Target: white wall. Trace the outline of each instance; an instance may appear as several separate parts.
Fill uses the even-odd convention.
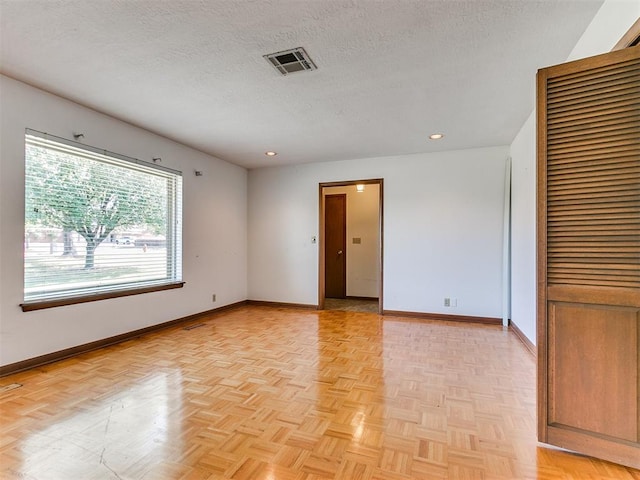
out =
[[[512,168],[511,223],[511,320],[535,345],[536,327],[536,172],[536,128],[534,111],[525,123],[511,146]]]
[[[0,75],[0,97],[2,104],[0,116],[0,363],[4,365],[182,317],[246,299],[247,203],[247,171],[161,137]],[[183,171],[183,239],[183,270],[185,288],[23,313],[18,305],[22,302],[23,269],[24,193],[24,136],[26,127],[71,139],[73,132],[82,132],[86,144],[145,160],[161,156],[163,165]],[[203,170],[204,176],[194,177],[194,169]],[[217,293],[217,302],[212,304],[211,293]]]
[[[379,184],[367,184],[363,192],[357,192],[355,185],[340,187],[330,187],[324,189],[325,195],[343,193],[347,195],[346,217],[346,296],[378,298],[379,260]],[[353,238],[360,238],[361,243],[353,244]]]
[[[247,299],[317,304],[318,252],[310,237],[318,234],[318,183],[365,178],[385,178],[384,309],[501,317],[502,181],[506,147],[368,159],[249,171],[249,191],[246,170],[0,75],[0,332],[0,364],[4,365]],[[26,313],[21,312],[23,270],[24,164],[24,128],[31,128],[70,138],[73,132],[82,132],[88,144],[142,159],[161,156],[164,165],[184,171],[184,288]],[[535,343],[535,111],[509,148],[513,162],[512,213],[512,320]],[[575,59],[609,51],[640,14],[640,3],[635,0],[607,0],[569,57]],[[444,296],[458,298],[457,308],[442,307]],[[201,178],[192,176],[194,168],[205,172]],[[211,293],[217,293],[218,303],[212,304]],[[247,227],[251,238],[247,245]]]
[[[318,235],[318,184],[325,182],[355,180],[366,178],[384,178],[384,250],[383,269],[384,309],[405,311],[495,317],[501,317],[502,281],[501,277],[504,170],[508,147],[496,147],[438,153],[409,155],[258,169],[249,171],[249,299],[308,304],[318,304],[318,252],[310,237]],[[443,307],[444,296],[458,298],[457,308]]]
[[[532,342],[536,344],[536,114],[535,109],[512,143],[510,149],[512,160],[512,265],[511,286],[512,296],[511,319]],[[622,36],[640,16],[640,3],[636,0],[607,0],[603,5],[567,59],[574,60],[603,53],[609,52]],[[541,64],[539,68],[548,67]]]

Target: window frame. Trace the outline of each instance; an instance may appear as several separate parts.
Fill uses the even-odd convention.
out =
[[[23,303],[18,304],[24,312],[90,302],[108,299],[161,291],[183,287],[185,283],[182,278],[182,172],[152,163],[87,145],[64,138],[27,128],[25,132],[25,163],[26,159],[27,136],[30,136],[68,146],[115,160],[122,167],[126,167],[127,162],[135,171],[135,164],[147,169],[158,170],[179,179],[179,189],[173,193],[173,206],[167,213],[167,224],[173,224],[172,228],[167,231],[167,245],[172,244],[170,252],[171,261],[167,266],[173,272],[171,276],[156,283],[137,285],[132,282],[119,283],[109,286],[114,290],[105,290],[99,287],[99,291],[81,293],[74,295],[65,295],[63,290],[60,297],[28,300],[24,299],[25,290],[23,277]],[[27,178],[25,170],[25,187],[24,196],[25,202],[27,195]],[[26,212],[23,213],[23,229],[26,229]],[[25,270],[26,260],[23,256],[23,276]],[[99,162],[98,157],[86,160]],[[127,284],[132,285],[127,289]]]

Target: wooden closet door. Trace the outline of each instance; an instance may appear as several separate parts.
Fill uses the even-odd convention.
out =
[[[538,74],[538,433],[540,441],[640,469],[640,71],[640,47],[632,47],[607,54],[540,70]]]

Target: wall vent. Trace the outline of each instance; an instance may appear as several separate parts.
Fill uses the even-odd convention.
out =
[[[274,67],[278,71],[284,76],[293,73],[318,69],[306,52],[302,47],[292,49],[265,55],[264,56]]]

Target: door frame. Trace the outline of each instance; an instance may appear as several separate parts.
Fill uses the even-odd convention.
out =
[[[378,262],[378,313],[383,314],[383,246],[384,242],[383,215],[383,178],[343,181],[319,183],[319,222],[318,265],[318,309],[323,311],[325,300],[325,256],[324,252],[325,238],[325,225],[324,216],[325,212],[324,195],[326,188],[335,187],[353,186],[359,184],[379,186],[378,224],[378,231],[379,243],[377,260]]]

